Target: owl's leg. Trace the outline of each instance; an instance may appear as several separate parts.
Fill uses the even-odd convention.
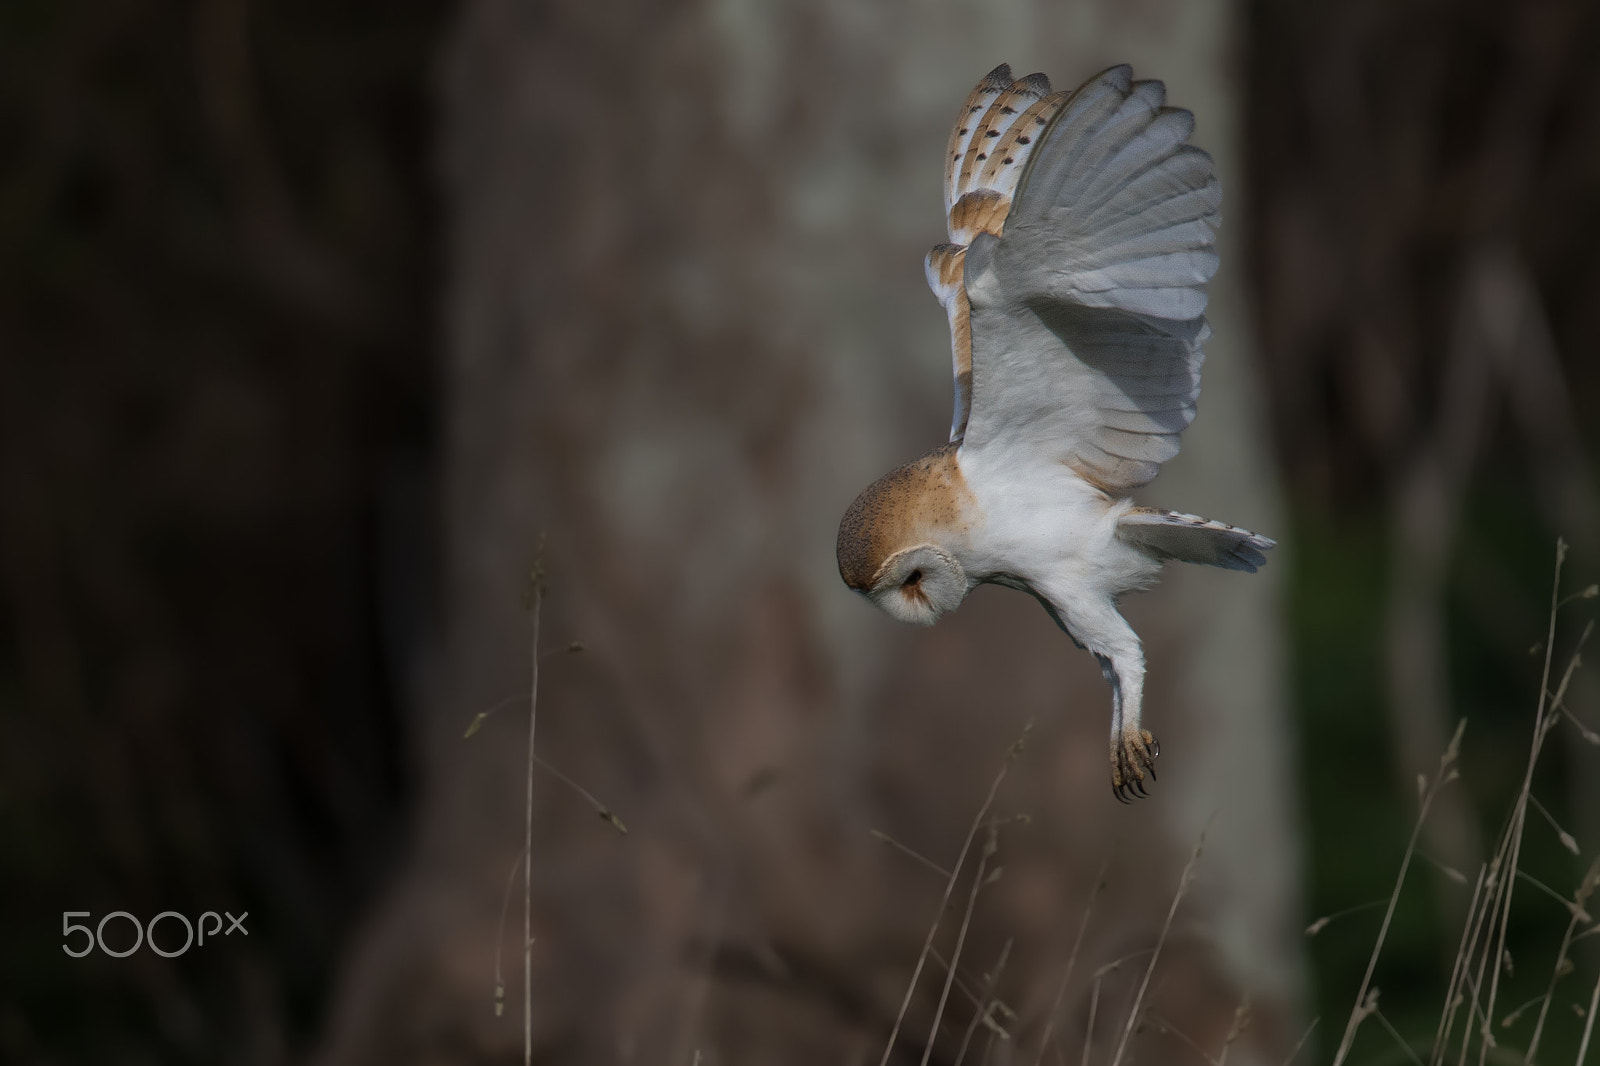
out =
[[[1141,725],[1142,696],[1145,668],[1141,645],[1135,633],[1110,603],[1097,610],[1064,612],[1066,625],[1074,638],[1094,655],[1112,691],[1112,715],[1110,737],[1110,758],[1113,792],[1120,801],[1129,802],[1133,798],[1146,795],[1145,778],[1155,781],[1154,762],[1159,753],[1159,745],[1153,735]]]
[[[1146,774],[1155,781],[1154,760],[1159,754],[1159,744],[1150,732],[1140,727],[1138,692],[1142,682],[1142,663],[1135,665],[1124,662],[1120,672],[1115,660],[1106,655],[1095,653],[1103,674],[1112,688],[1113,705],[1110,740],[1110,756],[1113,792],[1120,801],[1129,802],[1133,797],[1148,795],[1143,782]],[[1125,694],[1124,676],[1133,682],[1134,697],[1130,700]]]

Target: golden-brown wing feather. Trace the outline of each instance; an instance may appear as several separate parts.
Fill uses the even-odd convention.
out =
[[[947,146],[944,205],[947,213],[959,197],[956,189],[961,164],[973,139],[974,131],[994,100],[1012,84],[1010,66],[1002,63],[981,80],[964,103],[955,123]]]
[[[1037,136],[1060,109],[1068,94],[1052,93],[1048,79],[1040,72],[1013,81],[1009,66],[1004,63],[980,80],[961,108],[948,143],[945,182],[945,202],[950,243],[937,245],[924,260],[929,285],[946,309],[951,335],[954,402],[950,441],[962,440],[971,402],[971,355],[970,306],[964,287],[962,265],[965,248],[982,232],[1000,236],[1019,180]]]

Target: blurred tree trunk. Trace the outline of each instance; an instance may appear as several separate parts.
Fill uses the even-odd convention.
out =
[[[412,855],[349,962],[322,1061],[404,1063],[514,1058],[521,1046],[519,902],[501,932],[502,898],[521,843],[526,710],[514,701],[469,741],[460,737],[474,715],[528,689],[530,619],[519,602],[539,539],[547,536],[544,651],[583,641],[587,651],[542,660],[538,750],[627,822],[622,836],[548,773],[536,779],[534,1037],[540,1062],[877,1062],[946,879],[871,834],[878,830],[947,870],[1023,722],[1037,721],[996,802],[999,878],[979,894],[933,1059],[951,1062],[1005,944],[995,1061],[1032,1062],[1098,869],[1108,873],[1053,1032],[1068,1055],[1081,1054],[1097,985],[1092,1062],[1109,1062],[1185,863],[1207,823],[1207,852],[1162,953],[1130,1062],[1218,1053],[1246,996],[1255,1004],[1234,1061],[1282,1062],[1298,1034],[1295,854],[1280,672],[1279,559],[1255,579],[1219,572],[1170,573],[1163,587],[1130,605],[1152,664],[1148,714],[1166,752],[1154,798],[1124,809],[1109,796],[1104,745],[1110,698],[1089,657],[1071,647],[1027,598],[988,587],[933,631],[900,629],[841,587],[832,555],[837,517],[867,480],[940,441],[950,401],[943,317],[921,281],[920,256],[942,236],[938,184],[943,143],[962,94],[996,62],[1049,73],[1061,88],[1123,59],[1194,111],[1226,184],[1237,175],[1229,4],[932,6],[831,3],[633,5],[627,16],[588,4],[467,3],[445,70],[444,157],[451,237],[444,643],[410,740],[427,785]],[[1243,200],[1232,181],[1201,419],[1148,499],[1282,534],[1252,379],[1234,240]],[[901,1056],[925,1048],[944,972],[930,962],[902,1030]],[[969,890],[970,860],[937,947],[948,959]],[[507,1016],[493,1013],[495,944],[504,948]]]

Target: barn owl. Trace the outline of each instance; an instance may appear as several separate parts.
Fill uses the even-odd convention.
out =
[[[1133,80],[1130,66],[1111,67],[1070,93],[1053,91],[1042,73],[1014,80],[1004,64],[980,81],[962,108],[948,143],[944,197],[950,243],[937,244],[924,260],[927,280],[948,313],[956,394],[949,441],[870,484],[844,513],[836,545],[842,580],[898,620],[931,625],[984,582],[1032,594],[1076,645],[1093,653],[1111,689],[1110,763],[1113,792],[1122,801],[1144,794],[1160,746],[1140,722],[1145,667],[1140,640],[1118,611],[1119,595],[1151,586],[1165,560],[1181,560],[1254,573],[1275,541],[1250,531],[1191,515],[1136,506],[1128,494],[1153,479],[1194,417],[1207,326],[1205,286],[1218,267],[1213,235],[1221,194],[1209,154],[1186,143],[1195,125],[1190,111],[1166,107],[1162,82]]]

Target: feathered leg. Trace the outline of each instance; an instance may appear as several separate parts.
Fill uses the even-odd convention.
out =
[[[1151,733],[1141,727],[1142,692],[1145,670],[1141,646],[1137,636],[1112,605],[1108,603],[1096,609],[1062,611],[1066,627],[1075,640],[1094,654],[1112,691],[1112,713],[1110,737],[1110,757],[1113,792],[1123,803],[1147,794],[1144,782],[1147,775],[1154,782],[1154,762],[1159,753],[1159,744]]]

